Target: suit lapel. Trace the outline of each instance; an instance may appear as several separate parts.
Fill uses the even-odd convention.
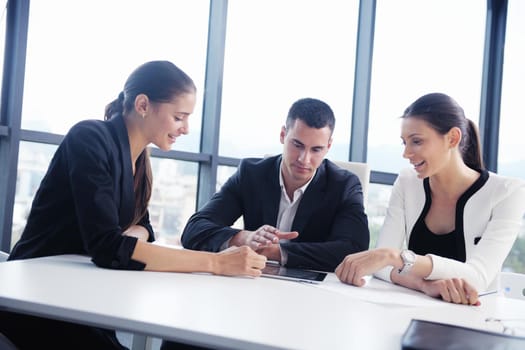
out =
[[[262,192],[261,196],[263,211],[263,222],[271,225],[276,226],[279,207],[280,201],[281,191],[279,183],[279,175],[281,160],[281,156],[277,156],[274,161],[271,165],[272,167],[271,171],[272,175],[266,178],[268,185],[266,186],[261,186]]]

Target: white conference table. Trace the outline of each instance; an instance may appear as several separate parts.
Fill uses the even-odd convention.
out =
[[[486,317],[517,318],[525,316],[525,301],[506,298],[498,293],[481,297],[482,305],[477,307],[449,304],[413,291],[372,278],[365,287],[360,288],[341,284],[333,273],[318,285],[265,278],[224,277],[205,274],[166,273],[138,271],[121,271],[97,268],[87,257],[66,255],[0,263],[0,309],[13,311],[113,329],[219,349],[400,349],[401,338],[411,319],[416,318],[460,325],[499,332],[501,325],[485,322]]]

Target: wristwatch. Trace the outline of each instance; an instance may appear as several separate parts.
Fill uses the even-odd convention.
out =
[[[399,274],[404,275],[408,274],[412,268],[415,263],[416,259],[416,255],[413,251],[405,249],[401,251],[400,256],[403,261],[403,267],[397,271]]]

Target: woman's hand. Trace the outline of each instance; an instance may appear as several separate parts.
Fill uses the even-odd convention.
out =
[[[347,255],[336,269],[335,273],[341,282],[358,286],[363,286],[365,282],[364,276],[370,275],[388,265],[394,265],[394,262],[400,259],[398,250],[387,248],[380,248]]]
[[[426,294],[432,297],[440,297],[445,301],[452,303],[468,305],[480,305],[478,298],[478,291],[463,279],[457,278],[453,278],[451,279],[436,280],[428,281],[424,281],[422,291]]]
[[[265,266],[267,259],[265,256],[258,254],[246,245],[241,247],[231,247],[214,255],[215,257],[213,271],[214,274],[235,276],[236,275],[241,275],[257,277],[261,275],[261,271]]]

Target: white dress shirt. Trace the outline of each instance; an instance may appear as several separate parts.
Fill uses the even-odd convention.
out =
[[[292,226],[298,207],[303,195],[311,181],[315,175],[315,173],[306,184],[294,191],[291,201],[287,194],[282,173],[282,161],[281,163],[279,173],[279,181],[281,189],[281,195],[277,220],[276,227],[279,231],[287,232],[291,231]],[[287,261],[287,252],[281,248],[281,265],[285,265]],[[286,242],[289,240],[281,239],[280,242]]]

